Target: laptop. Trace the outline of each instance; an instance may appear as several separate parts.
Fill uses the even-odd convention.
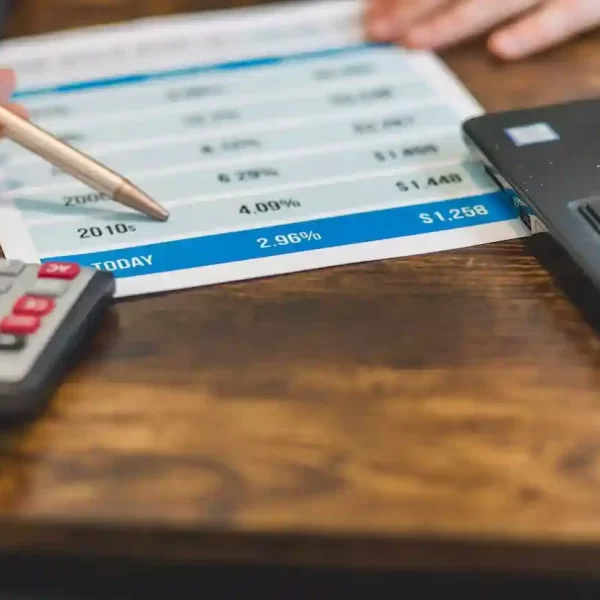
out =
[[[482,162],[488,174],[517,206],[523,222],[533,233],[547,232],[558,242],[600,290],[600,99],[587,99],[553,105],[486,114],[472,118],[463,124],[463,136],[472,153]]]

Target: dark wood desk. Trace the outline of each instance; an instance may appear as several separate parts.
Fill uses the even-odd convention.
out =
[[[338,268],[247,283],[220,286],[119,303],[89,357],[70,376],[44,419],[2,439],[0,459],[0,550],[225,562],[406,568],[600,572],[600,337],[585,309],[597,307],[598,298],[550,240],[537,238],[436,255]],[[477,45],[450,52],[447,60],[489,110],[588,96],[600,88],[600,37],[592,36],[533,60],[515,65],[495,64]],[[98,2],[20,1],[9,28],[12,34],[118,19],[151,11],[188,10],[201,2]]]

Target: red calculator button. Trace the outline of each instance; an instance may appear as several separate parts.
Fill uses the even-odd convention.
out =
[[[80,272],[80,265],[73,263],[47,262],[41,266],[38,272],[38,277],[68,279],[74,279]]]
[[[44,316],[51,312],[54,308],[55,304],[52,299],[48,298],[29,296],[23,296],[18,300],[14,306],[13,311],[14,314],[39,316]]]
[[[16,335],[26,335],[34,333],[39,327],[41,322],[39,317],[30,315],[9,315],[0,321],[0,333]]]

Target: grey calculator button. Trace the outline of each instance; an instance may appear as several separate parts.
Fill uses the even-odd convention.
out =
[[[32,295],[59,297],[65,293],[69,286],[67,282],[59,280],[47,279],[37,279],[33,285],[26,292]]]
[[[15,260],[0,259],[0,275],[15,276],[19,275],[25,268],[25,264],[21,261]]]
[[[12,286],[14,282],[13,278],[6,277],[4,276],[0,276],[0,294],[2,294],[8,292]]]
[[[23,336],[19,336],[8,334],[0,334],[0,351],[5,350],[21,350],[25,345],[25,339]]]

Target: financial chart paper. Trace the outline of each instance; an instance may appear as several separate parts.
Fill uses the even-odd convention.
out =
[[[7,140],[1,143],[0,241],[7,257],[39,262],[66,260],[114,272],[120,297],[464,247],[528,235],[513,208],[469,154],[461,138],[461,121],[482,111],[454,76],[433,54],[364,42],[359,2],[329,2],[267,7],[154,19],[12,41],[0,46],[0,59],[17,71],[19,87],[14,99],[28,108],[35,122],[125,175],[172,211],[167,223],[156,222],[108,199]]]

